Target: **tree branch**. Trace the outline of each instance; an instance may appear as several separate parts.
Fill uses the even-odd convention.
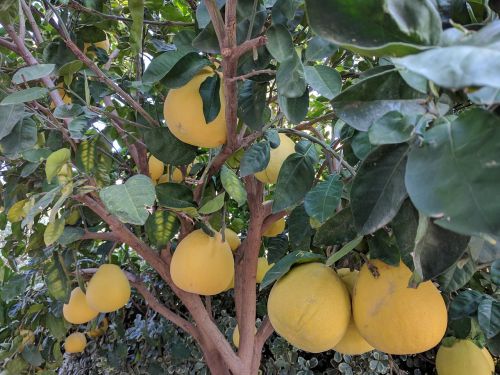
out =
[[[214,29],[216,33],[219,44],[222,48],[224,41],[225,36],[224,23],[220,12],[216,4],[215,0],[205,0],[205,4],[211,19]]]
[[[283,133],[287,133],[294,134],[307,139],[322,146],[324,150],[328,152],[334,156],[346,169],[348,169],[352,176],[356,175],[355,169],[347,162],[344,159],[339,153],[332,149],[329,145],[322,141],[306,133],[292,129],[278,129],[278,132]]]
[[[16,45],[12,42],[11,42],[4,38],[0,37],[0,46],[4,47],[16,53],[19,53],[19,51]]]
[[[80,240],[89,240],[89,239],[106,241],[117,242],[118,242],[118,238],[117,237],[114,233],[110,232],[94,232],[86,231],[82,237],[81,236]]]
[[[32,13],[30,8],[26,3],[24,0],[20,0],[21,5],[23,10],[27,17],[28,21],[30,24],[33,32],[33,36],[35,41],[37,45],[41,45],[43,42],[43,38],[40,30]]]
[[[148,306],[161,315],[195,338],[199,337],[199,334],[195,326],[185,319],[176,314],[161,303],[157,299],[147,288],[147,286],[134,274],[128,271],[122,270],[127,277],[130,283],[143,297]],[[85,269],[80,269],[79,272],[87,277],[96,273],[98,269],[96,268],[87,268]]]
[[[275,75],[276,73],[276,71],[271,69],[264,69],[262,70],[255,70],[245,74],[231,78],[231,80],[236,81],[241,80],[245,80],[249,78],[263,74],[271,75]]]

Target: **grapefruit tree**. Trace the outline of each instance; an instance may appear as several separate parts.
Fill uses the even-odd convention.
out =
[[[131,293],[196,341],[212,374],[258,374],[265,343],[274,332],[299,349],[315,353],[334,349],[345,354],[360,354],[374,348],[395,355],[413,355],[440,346],[437,371],[442,375],[471,370],[459,363],[469,357],[485,375],[494,371],[493,355],[500,353],[500,304],[498,300],[500,220],[500,52],[500,23],[495,5],[477,1],[245,0],[162,1],[158,0],[3,0],[0,6],[0,132],[2,253],[0,257],[0,337],[3,342],[0,358],[7,375],[33,371],[52,374],[61,362],[61,351],[81,353],[89,341],[103,335],[119,312],[129,304]],[[218,298],[233,298],[237,325],[233,341],[217,327],[212,301]]]

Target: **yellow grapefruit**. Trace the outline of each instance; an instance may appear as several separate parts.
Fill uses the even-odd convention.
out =
[[[202,70],[185,85],[179,88],[171,89],[168,93],[164,105],[164,117],[168,127],[175,137],[184,142],[195,146],[202,147],[211,148],[220,146],[226,142],[225,102],[222,82],[221,82],[219,94],[220,98],[220,111],[216,118],[207,125],[203,111],[203,100],[199,93],[200,85],[209,77],[215,73],[206,70]]]
[[[214,237],[210,237],[200,229],[192,232],[185,237],[178,245],[172,257],[170,268],[171,277],[176,286],[185,291],[202,295],[214,295],[223,292],[229,286],[234,273],[234,261],[232,252],[228,243],[222,241],[222,237],[220,233],[216,233]]]
[[[237,234],[232,230],[228,228],[226,228],[224,234],[225,232],[225,239],[228,243],[232,251],[236,251],[241,244],[241,241]]]
[[[98,270],[93,276],[89,282],[86,293],[86,299],[89,306],[98,311],[103,313],[116,311],[128,303],[131,293],[130,284],[128,279],[124,272],[117,265],[111,264],[105,264],[100,266]]]
[[[374,260],[370,262],[377,267],[380,275],[377,279],[373,276],[366,264],[362,267],[353,294],[353,314],[356,326],[363,337],[376,349],[386,353],[399,355],[420,353],[429,350],[438,344],[444,335],[447,327],[447,310],[443,299],[439,291],[430,281],[422,283],[416,289],[408,287],[411,271],[402,263],[395,267],[386,264],[379,260]]]
[[[75,332],[75,333],[70,334],[66,339],[64,343],[64,348],[67,353],[79,353],[84,351],[87,342],[86,338],[84,334],[79,332]]]
[[[233,343],[236,348],[239,348],[240,339],[240,335],[238,327],[238,325],[237,324],[234,330],[233,329],[233,333],[232,337]],[[257,328],[255,327],[254,333],[258,332],[257,331]]]
[[[354,355],[359,355],[367,352],[373,350],[373,348],[361,335],[354,322],[353,316],[351,319],[349,325],[345,334],[337,345],[332,349],[343,354]],[[337,271],[337,273],[346,286],[352,298],[354,288],[358,275],[358,271],[352,271],[347,268],[342,268]]]
[[[262,171],[255,173],[255,177],[260,181],[264,183],[268,183],[273,184],[277,182],[278,176],[283,163],[289,155],[295,152],[295,143],[289,138],[283,134],[279,134],[280,141],[280,145],[275,149],[271,148],[270,153],[270,159],[268,164],[266,168]]]
[[[256,278],[256,283],[261,283],[264,278],[265,274],[273,267],[274,263],[270,264],[269,265],[268,261],[266,257],[259,257],[258,260]]]
[[[441,345],[436,356],[436,369],[438,375],[493,375],[495,368],[493,358],[486,348],[481,349],[469,340],[458,340],[450,347],[448,347]]]
[[[155,182],[162,176],[164,171],[165,167],[164,163],[152,155],[151,155],[148,160],[148,168],[151,179]]]
[[[73,324],[81,324],[86,323],[95,318],[100,313],[88,305],[85,294],[80,288],[81,287],[77,287],[72,290],[68,304],[63,304],[63,315],[65,319],[69,322]]]
[[[276,237],[276,236],[284,231],[286,222],[284,218],[280,218],[269,226],[267,228],[263,233],[262,235],[265,237]]]
[[[268,315],[273,326],[277,333],[297,348],[310,352],[317,353],[331,349],[339,342],[346,332],[351,316],[349,296],[345,286],[335,272],[330,268],[320,263],[309,263],[295,267],[275,283],[270,293],[268,301]]]

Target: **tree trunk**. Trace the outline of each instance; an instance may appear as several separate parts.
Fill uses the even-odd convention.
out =
[[[205,362],[210,371],[211,375],[231,375],[229,368],[224,361],[222,357],[215,346],[207,342],[208,341],[201,338],[199,344],[202,350]]]

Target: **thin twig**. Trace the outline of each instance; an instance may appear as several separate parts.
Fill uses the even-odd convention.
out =
[[[21,0],[21,5],[30,25],[33,32],[33,36],[35,41],[37,45],[39,45],[43,43],[43,38],[40,30],[32,13],[30,8],[26,3],[24,0]]]
[[[329,145],[322,141],[304,132],[298,131],[294,129],[278,129],[278,132],[283,133],[287,133],[294,134],[307,139],[322,146],[324,150],[328,152],[334,156],[346,169],[348,169],[352,176],[356,176],[356,170],[347,162],[342,157],[338,152],[332,149]]]
[[[230,79],[230,80],[235,81],[241,80],[245,80],[249,78],[263,74],[271,75],[275,75],[276,73],[276,71],[271,69],[264,69],[260,70],[255,70],[245,74],[231,78]]]

